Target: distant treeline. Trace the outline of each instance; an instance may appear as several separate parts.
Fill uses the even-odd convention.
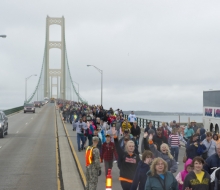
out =
[[[135,115],[179,115],[184,116],[182,115],[191,116],[200,116],[203,114],[201,113],[193,113],[177,112],[158,112],[142,111],[134,111]],[[123,111],[125,115],[126,113],[127,115],[131,113],[131,111]]]

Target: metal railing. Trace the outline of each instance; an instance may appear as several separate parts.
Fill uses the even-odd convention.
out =
[[[140,126],[142,128],[146,128],[147,127],[149,122],[152,122],[153,126],[157,127],[156,128],[162,124],[162,122],[161,121],[157,121],[148,119],[145,119],[137,117],[137,122],[138,126]],[[128,115],[124,115],[125,119],[128,119]]]
[[[24,109],[24,106],[20,106],[18,107],[17,107],[5,110],[4,111],[5,114],[8,115],[18,112]]]

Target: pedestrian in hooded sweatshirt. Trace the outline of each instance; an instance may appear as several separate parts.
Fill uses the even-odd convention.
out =
[[[142,160],[140,161],[139,162],[134,176],[132,185],[130,189],[131,190],[137,190],[137,186],[138,188],[138,190],[144,190],[146,181],[147,181],[147,177],[146,173],[150,170],[150,165],[152,161],[153,155],[154,154],[150,151],[144,151],[142,155]]]
[[[189,172],[185,178],[183,188],[183,190],[209,190],[211,189],[210,182],[210,176],[207,171],[204,171],[203,168],[204,163],[205,165],[204,159],[198,156],[194,158],[191,165],[193,166],[193,171]]]
[[[200,142],[202,142],[206,137],[206,132],[204,128],[200,128],[199,132],[200,130]]]
[[[176,179],[179,184],[179,190],[182,190],[183,188],[183,183],[187,174],[191,171],[192,171],[191,162],[192,164],[192,159],[188,159],[184,165],[184,170],[183,170],[177,174]]]

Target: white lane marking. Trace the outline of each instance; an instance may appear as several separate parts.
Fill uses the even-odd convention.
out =
[[[20,131],[15,132],[18,133]]]

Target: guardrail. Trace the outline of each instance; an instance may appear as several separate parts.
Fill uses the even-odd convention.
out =
[[[137,122],[138,126],[143,127],[141,128],[146,128],[147,127],[149,122],[152,122],[153,126],[157,127],[156,128],[162,124],[162,122],[161,121],[157,121],[148,119],[145,119],[137,117]],[[124,115],[125,119],[128,119],[128,115]]]
[[[20,106],[18,107],[17,107],[5,110],[4,111],[5,114],[8,115],[15,113],[24,109],[24,106]]]

